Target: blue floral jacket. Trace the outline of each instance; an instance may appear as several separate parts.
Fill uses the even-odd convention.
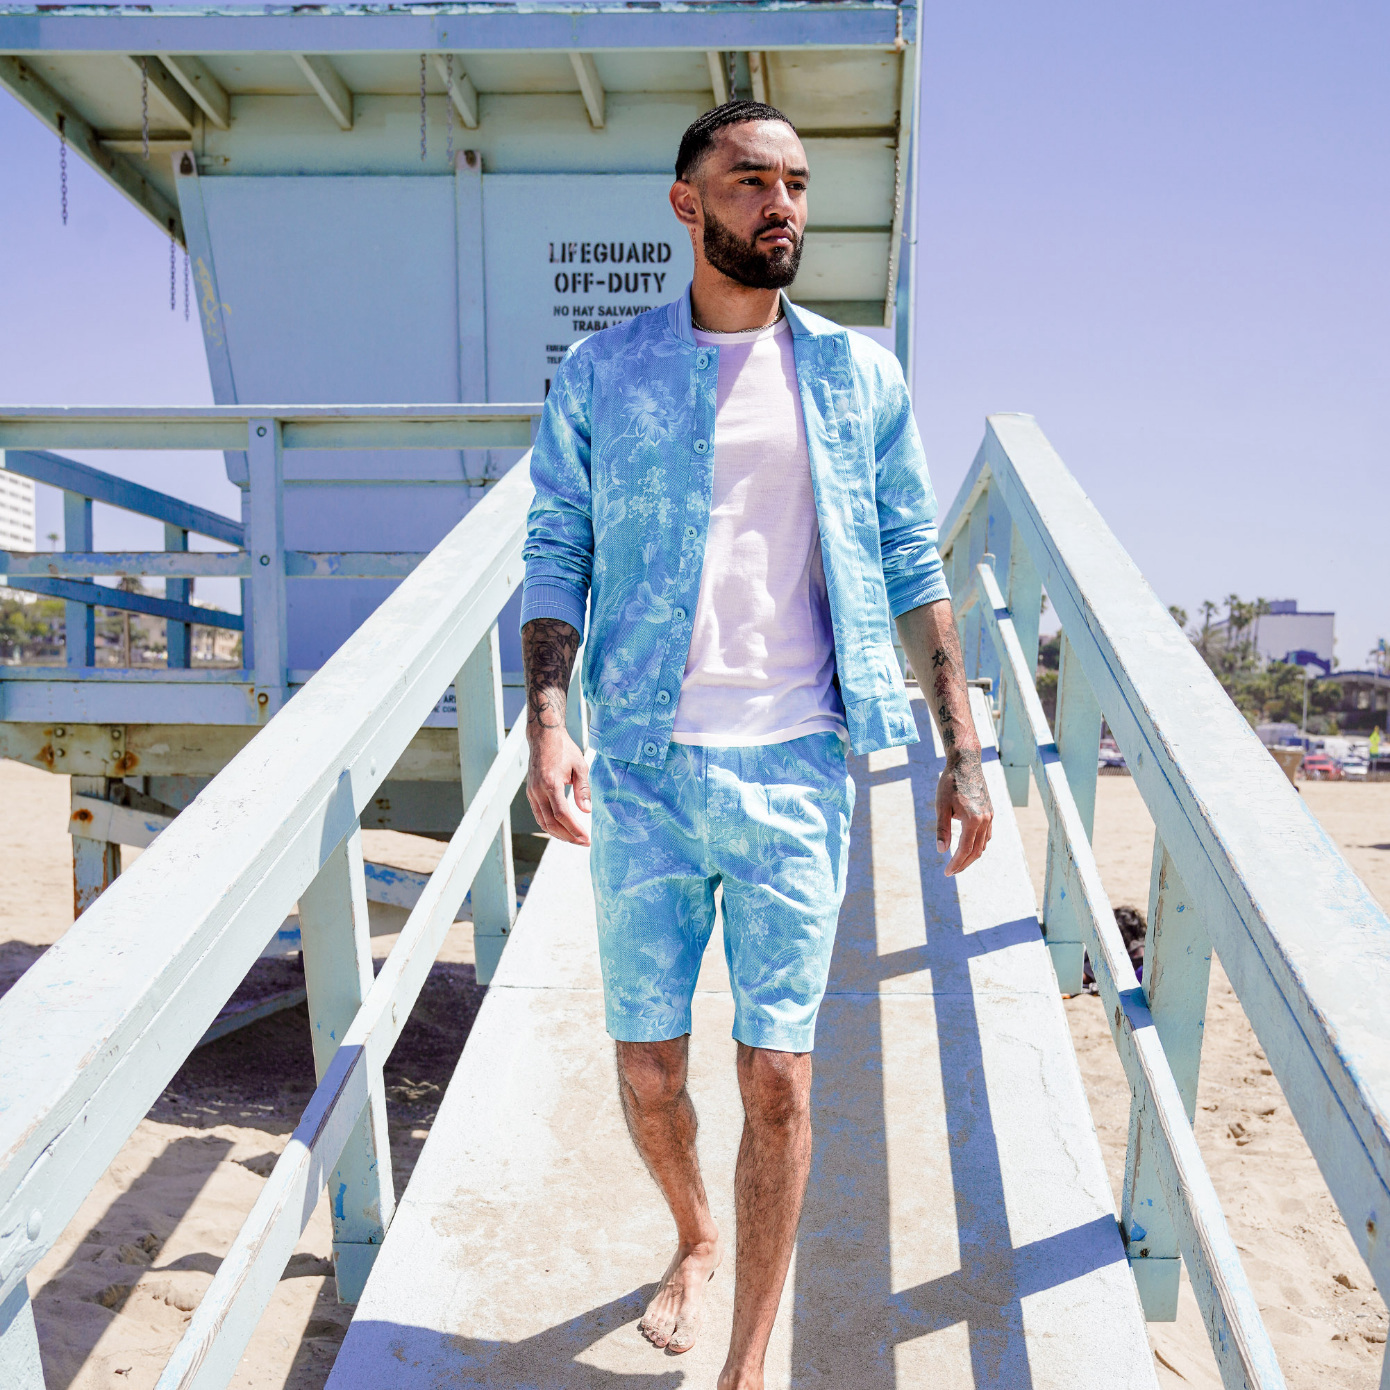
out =
[[[688,291],[679,300],[587,338],[570,348],[552,384],[530,459],[535,498],[529,514],[522,624],[539,617],[561,618],[583,635],[587,600],[591,618],[582,671],[593,746],[615,759],[660,767],[665,760],[691,639],[711,506],[718,349],[695,344]],[[890,617],[949,596],[937,548],[936,502],[899,363],[878,344],[783,300],[791,327],[834,635],[837,671],[852,747],[859,753],[918,741],[893,643]]]

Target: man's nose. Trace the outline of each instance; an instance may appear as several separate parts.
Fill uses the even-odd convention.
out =
[[[769,188],[769,198],[764,208],[765,215],[778,217],[790,221],[795,214],[796,206],[784,182],[780,180]]]

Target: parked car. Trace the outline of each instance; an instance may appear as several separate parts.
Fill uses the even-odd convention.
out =
[[[1341,761],[1341,768],[1344,779],[1351,780],[1366,780],[1369,769],[1369,760],[1353,755]]]
[[[1304,756],[1302,763],[1302,770],[1307,780],[1343,780],[1344,774],[1341,765],[1335,760],[1324,753],[1309,753]]]
[[[1098,764],[1099,769],[1111,768],[1125,770],[1127,766],[1124,757],[1113,740],[1108,738],[1101,741],[1099,749]]]

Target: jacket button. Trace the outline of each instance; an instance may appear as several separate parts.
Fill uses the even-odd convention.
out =
[[[697,366],[702,369],[709,365],[709,357],[707,353],[702,352],[697,355]]]
[[[685,536],[689,539],[693,539],[697,537],[698,533],[697,528],[693,526],[687,526],[685,529]]]
[[[658,750],[657,745],[653,742],[648,741],[644,746],[644,753],[649,756],[655,756]]]
[[[669,692],[663,689],[657,692],[655,697],[658,704],[664,705],[668,704],[671,698]]]
[[[694,444],[694,451],[698,454],[703,455],[708,452],[709,446],[708,441],[704,439],[697,439]]]
[[[686,610],[681,607],[676,607],[673,611],[674,618],[678,621],[683,621],[686,616]]]

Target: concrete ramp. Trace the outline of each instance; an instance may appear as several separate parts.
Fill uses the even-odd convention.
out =
[[[919,701],[923,744],[854,760],[858,789],[852,871],[815,1052],[814,1164],[800,1238],[769,1355],[767,1385],[778,1390],[887,1390],[891,1387],[1089,1390],[1157,1386],[1144,1323],[1046,948],[1017,828],[992,749],[986,766],[997,811],[995,838],[982,861],[957,880],[944,880],[933,842],[933,797],[941,758]],[[611,1044],[605,1035],[586,853],[557,843],[548,849],[329,1380],[329,1390],[523,1390],[712,1389],[728,1343],[733,1283],[731,1262],[715,1276],[701,1342],[679,1358],[648,1347],[635,1325],[674,1246],[669,1216],[629,1142],[617,1103]],[[719,942],[710,943],[695,1006],[691,1088],[701,1119],[700,1151],[716,1220],[732,1236],[732,1171],[742,1118],[733,1072],[732,1008]]]

